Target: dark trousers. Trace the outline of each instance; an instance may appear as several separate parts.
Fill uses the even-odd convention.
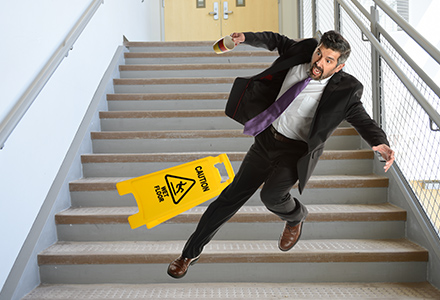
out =
[[[298,159],[308,150],[305,142],[292,140],[283,142],[276,139],[269,128],[255,138],[255,142],[248,151],[232,183],[224,189],[217,199],[210,204],[201,218],[195,231],[188,240],[182,252],[182,257],[193,258],[200,255],[204,247],[213,237],[223,224],[227,222],[246,202],[260,187],[264,183],[260,196],[263,203],[269,210],[291,225],[296,225],[307,217],[307,208],[290,195],[290,190],[298,179],[297,168]]]

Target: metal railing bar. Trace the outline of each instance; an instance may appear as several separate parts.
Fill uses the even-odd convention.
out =
[[[415,41],[428,53],[440,64],[440,51],[435,47],[416,30],[394,10],[387,4],[382,0],[373,0],[389,17],[395,21],[400,28],[401,28]]]
[[[418,75],[432,90],[440,99],[440,89],[438,85],[432,80],[430,76],[425,73],[405,51],[391,36],[380,24],[377,24],[377,27],[380,34],[384,36],[386,40],[390,43],[399,54]]]
[[[365,34],[372,44],[382,57],[387,63],[393,71],[405,85],[413,96],[422,107],[436,125],[439,126],[440,122],[440,115],[431,105],[414,85],[411,81],[394,61],[390,55],[386,51],[380,43],[374,36],[362,23],[357,17],[350,7],[345,3],[345,0],[337,0],[364,34]]]
[[[365,9],[363,5],[358,2],[358,0],[351,0],[351,1],[360,11],[371,23],[371,17],[369,11]]]
[[[304,16],[303,5],[303,1],[301,0],[297,2],[298,18],[299,27],[298,28],[298,38],[304,38]]]
[[[67,55],[70,50],[99,7],[103,2],[103,0],[94,0],[88,7],[66,36],[61,44],[40,71],[22,95],[16,102],[7,115],[3,119],[0,124],[0,149],[3,149],[4,144],[18,124],[43,88],[62,61]]]

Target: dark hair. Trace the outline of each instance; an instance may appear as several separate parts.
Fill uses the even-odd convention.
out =
[[[323,44],[323,46],[332,50],[340,53],[340,56],[337,61],[338,65],[345,63],[349,56],[351,51],[350,45],[346,39],[339,33],[335,31],[328,31],[323,34],[320,40],[319,45]]]

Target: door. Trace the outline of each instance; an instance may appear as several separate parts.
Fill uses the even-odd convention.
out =
[[[164,19],[165,41],[201,41],[205,40],[212,41],[234,32],[255,31],[273,31],[278,32],[279,28],[278,23],[278,0],[164,0]]]

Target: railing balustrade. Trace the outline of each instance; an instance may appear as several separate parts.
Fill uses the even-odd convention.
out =
[[[300,27],[302,37],[312,36],[315,31],[339,30],[349,41],[352,47],[352,53],[345,69],[360,80],[364,85],[364,94],[362,100],[367,111],[382,127],[387,133],[392,147],[396,152],[395,170],[401,174],[430,221],[438,237],[440,237],[440,156],[437,151],[440,147],[440,88],[432,79],[412,58],[412,54],[406,52],[393,37],[395,32],[388,32],[382,24],[396,23],[394,27],[399,30],[399,35],[404,34],[438,66],[440,62],[440,51],[431,44],[383,0],[301,0],[299,4],[302,23]]]

